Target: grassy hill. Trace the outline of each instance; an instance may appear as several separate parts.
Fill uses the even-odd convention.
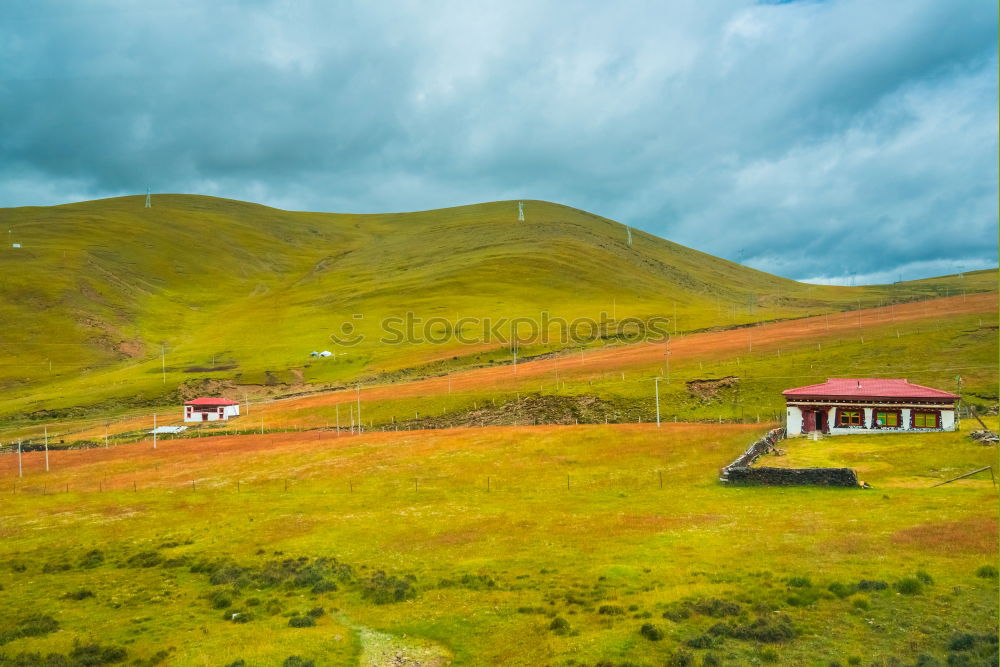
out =
[[[144,197],[125,197],[60,206],[4,209],[10,239],[23,247],[0,250],[0,420],[106,413],[132,406],[175,403],[180,397],[224,386],[250,395],[405,376],[431,368],[436,372],[510,359],[506,344],[379,344],[381,319],[410,312],[425,319],[537,317],[542,310],[567,320],[606,313],[615,319],[665,317],[677,332],[738,325],[945,295],[995,289],[995,271],[894,285],[854,288],[806,285],[767,274],[633,230],[631,247],[622,224],[557,204],[526,201],[526,222],[516,222],[517,202],[500,202],[406,214],[352,215],[290,212],[242,202],[190,195],[156,195],[151,209],[143,208]],[[348,321],[367,339],[354,347],[336,346],[329,338]],[[565,346],[524,340],[520,353],[529,357]],[[310,351],[328,349],[335,354],[327,359],[310,358]]]

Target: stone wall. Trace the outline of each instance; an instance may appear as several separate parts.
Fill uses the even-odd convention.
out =
[[[727,483],[742,485],[792,486],[807,485],[849,487],[857,487],[859,483],[855,471],[849,468],[813,468],[791,469],[767,467],[739,467],[728,470]]]
[[[778,428],[772,430],[756,441],[739,457],[723,469],[720,474],[720,481],[728,484],[786,486],[811,485],[849,487],[858,487],[859,483],[855,471],[848,468],[812,468],[794,469],[763,467],[755,468],[751,466],[759,457],[773,449],[776,443],[785,437],[785,429]]]

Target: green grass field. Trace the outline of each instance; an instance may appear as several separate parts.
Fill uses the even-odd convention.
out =
[[[4,502],[0,556],[0,598],[7,612],[0,631],[8,661],[22,653],[71,653],[75,643],[124,648],[130,661],[186,665],[277,665],[293,654],[322,665],[387,663],[398,651],[428,664],[593,665],[732,664],[908,664],[962,655],[981,665],[996,647],[980,636],[996,636],[996,581],[985,568],[997,559],[996,492],[987,477],[928,490],[932,482],[995,461],[995,449],[978,446],[957,432],[786,442],[787,455],[765,460],[856,464],[874,490],[725,488],[716,473],[767,426],[681,424],[494,428],[319,438],[297,434],[171,442],[52,454],[52,471],[45,475],[40,452],[28,455],[26,477]],[[36,614],[56,621],[56,631],[9,640],[21,622]],[[292,618],[321,607],[313,627],[289,627]],[[974,638],[968,651],[948,648],[966,633]],[[3,457],[3,476],[11,480],[13,457]]]

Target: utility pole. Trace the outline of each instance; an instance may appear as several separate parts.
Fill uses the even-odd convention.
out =
[[[660,407],[658,387],[658,383],[660,378],[657,376],[654,380],[655,393],[656,411],[656,419],[657,427],[659,428],[661,424],[660,415]]]
[[[155,412],[153,414],[153,448],[157,450],[157,416]]]
[[[47,424],[44,428],[44,437],[45,459],[45,469],[47,473],[49,470],[49,456],[48,447],[47,428]]]
[[[22,440],[18,439],[18,459],[19,477],[23,478],[22,452],[21,441]]]

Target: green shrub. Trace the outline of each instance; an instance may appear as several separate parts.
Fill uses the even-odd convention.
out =
[[[691,613],[689,609],[686,605],[675,605],[663,612],[662,617],[675,622],[679,622],[690,617]]]
[[[230,609],[225,611],[222,617],[224,619],[236,623],[246,623],[253,620],[254,616],[251,612],[242,610],[234,611]]]
[[[227,609],[232,606],[233,600],[227,592],[223,591],[216,591],[207,596],[214,609]]]
[[[285,659],[282,664],[282,667],[315,667],[315,663],[311,660],[304,659],[297,655],[293,655]]]
[[[833,582],[828,586],[828,590],[840,599],[843,599],[852,595],[857,591],[857,586],[850,584],[844,584],[840,582]]]
[[[307,615],[313,618],[318,618],[322,617],[325,613],[325,609],[322,607],[315,607],[307,612]]]
[[[861,665],[862,661],[861,657],[857,656],[850,656],[847,660],[848,665],[855,667]]]
[[[625,615],[625,610],[623,607],[616,605],[603,605],[598,608],[598,613],[602,615]]]
[[[376,604],[388,604],[400,602],[417,597],[413,584],[416,578],[411,575],[401,578],[391,575],[387,575],[382,571],[378,571],[373,575],[362,582],[362,597]]]
[[[941,667],[942,663],[936,658],[927,654],[918,654],[914,667]]]
[[[242,658],[231,663],[230,663],[225,667],[246,667],[246,663]]]
[[[860,610],[866,610],[870,609],[870,604],[868,600],[864,598],[857,598],[852,601],[852,606]]]
[[[105,560],[103,552],[99,550],[90,550],[81,559],[78,565],[79,568],[84,569],[93,569],[103,564]]]
[[[549,630],[555,634],[562,635],[568,634],[570,630],[570,625],[568,621],[561,617],[555,617],[549,625]]]
[[[976,570],[976,576],[980,578],[997,579],[998,577],[998,570],[995,566],[989,565],[983,565]]]
[[[714,643],[711,636],[703,634],[688,640],[685,643],[688,647],[696,649],[707,649],[712,647]]]
[[[714,598],[699,600],[690,608],[697,613],[715,618],[720,618],[728,616],[736,616],[740,614],[742,610],[739,604]]]
[[[693,667],[695,663],[694,655],[687,651],[680,649],[671,654],[666,663],[667,667]]]
[[[291,627],[300,628],[309,627],[313,627],[316,623],[314,618],[310,616],[301,616],[297,615],[290,618],[288,624]]]
[[[94,593],[88,589],[79,589],[79,590],[68,593],[64,595],[64,599],[77,600],[82,600],[87,598],[94,597]]]
[[[641,626],[639,632],[642,636],[651,641],[661,641],[664,637],[664,633],[660,628],[650,623],[646,623]]]
[[[741,640],[756,641],[764,643],[778,643],[792,639],[796,636],[796,632],[788,620],[782,617],[761,617],[748,624],[719,623],[709,628],[709,633],[716,636],[725,636]]]
[[[94,666],[118,663],[124,661],[127,657],[127,652],[124,648],[116,646],[110,646],[106,647],[96,644],[88,645],[75,645],[69,656],[79,665]]]
[[[6,631],[0,632],[0,645],[25,637],[41,636],[55,631],[59,629],[59,623],[49,615],[33,615],[24,618],[16,625],[12,628]]]
[[[915,577],[923,584],[928,586],[933,585],[934,581],[930,574],[923,570],[919,570],[915,573]]]
[[[898,581],[895,585],[896,590],[900,593],[906,595],[915,595],[923,593],[923,584],[916,577],[908,577]]]
[[[792,577],[787,580],[787,585],[794,588],[806,588],[812,586],[810,579],[807,577],[796,576],[798,577]]]
[[[778,653],[772,649],[765,649],[760,652],[759,656],[762,662],[769,663],[773,663],[778,662],[779,658]]]
[[[327,579],[322,579],[315,584],[312,589],[312,593],[319,594],[338,590],[337,584]]]
[[[877,591],[886,590],[888,586],[887,582],[876,580],[860,580],[857,585],[858,590],[863,591]]]
[[[711,653],[706,653],[702,660],[702,667],[718,667],[722,664],[718,657]]]
[[[949,642],[948,647],[949,651],[964,651],[972,649],[975,645],[976,641],[976,637],[974,635],[967,633],[963,633],[954,635]]]
[[[135,554],[126,560],[126,565],[129,567],[133,567],[150,568],[158,565],[163,561],[159,553],[154,551],[147,551]]]

